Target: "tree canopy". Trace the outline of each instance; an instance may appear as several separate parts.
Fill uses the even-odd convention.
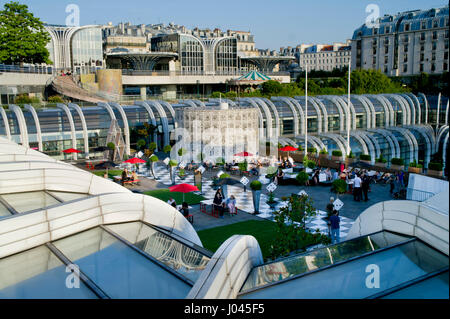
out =
[[[27,6],[16,2],[5,3],[4,8],[0,13],[0,61],[7,64],[18,63],[45,63],[49,64],[53,63],[49,59],[49,53],[45,45],[50,41],[50,37],[48,33],[45,29],[42,21],[29,12]]]

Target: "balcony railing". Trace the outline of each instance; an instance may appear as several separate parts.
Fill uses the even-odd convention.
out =
[[[0,72],[22,73],[44,74],[53,74],[58,71],[57,69],[51,66],[41,65],[26,65],[22,66],[16,65],[12,65],[0,64]]]
[[[160,70],[156,71],[148,70],[139,70],[123,69],[122,72],[123,75],[144,76],[235,76],[237,77],[248,73],[248,70],[224,71],[209,72],[201,71],[174,71]],[[286,71],[282,72],[266,72],[262,71],[260,72],[268,76],[290,76],[290,73]]]
[[[426,200],[435,195],[435,193],[418,190],[408,188],[407,190],[406,199],[409,200],[413,200],[421,202]]]

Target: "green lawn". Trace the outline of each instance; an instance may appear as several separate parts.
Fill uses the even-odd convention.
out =
[[[224,242],[233,235],[237,234],[242,235],[251,235],[256,238],[261,248],[264,259],[268,258],[271,242],[275,236],[276,228],[276,224],[271,221],[266,221],[248,220],[250,221],[239,222],[234,224],[212,228],[198,231],[197,233],[201,240],[204,247],[214,253],[220,246]]]
[[[112,177],[117,175],[121,176],[123,170],[108,170],[108,175],[111,179]],[[101,171],[96,171],[92,173],[96,175],[102,177],[103,177],[106,171],[107,170],[103,170]]]
[[[183,193],[177,192],[171,192],[167,189],[158,189],[160,190],[155,190],[144,192],[144,194],[152,196],[162,200],[166,202],[168,201],[170,197],[174,198],[177,204],[179,205],[182,203],[183,199]],[[189,205],[193,205],[198,204],[203,200],[205,199],[203,196],[191,193],[185,193],[185,200]]]

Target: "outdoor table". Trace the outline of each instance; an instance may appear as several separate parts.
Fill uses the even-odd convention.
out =
[[[200,212],[210,215],[214,217],[218,218],[218,211],[214,209],[213,204],[213,199],[208,199],[200,202]]]

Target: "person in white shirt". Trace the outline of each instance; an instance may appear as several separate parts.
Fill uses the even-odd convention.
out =
[[[353,189],[354,200],[359,202],[361,199],[361,180],[360,175],[361,174],[357,173],[353,181],[354,183],[353,182],[354,191]]]
[[[169,200],[167,202],[168,204],[176,208],[177,206],[176,207],[176,202],[173,198],[169,198]]]
[[[291,165],[291,167],[294,167],[294,162],[293,158],[289,156],[288,159],[288,160]]]

